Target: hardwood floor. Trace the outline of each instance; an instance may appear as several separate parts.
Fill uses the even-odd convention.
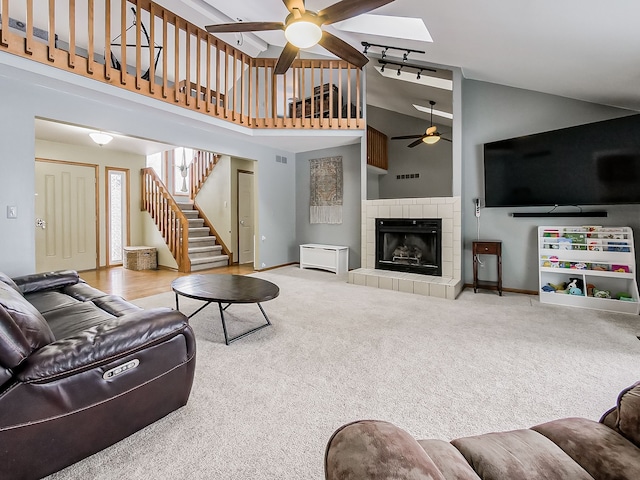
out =
[[[92,286],[107,293],[118,295],[130,300],[171,291],[170,285],[173,280],[181,276],[190,275],[185,273],[165,269],[133,271],[119,266],[105,269],[82,271],[80,277]],[[255,272],[252,264],[235,265],[194,272],[200,274],[234,274],[245,275]]]

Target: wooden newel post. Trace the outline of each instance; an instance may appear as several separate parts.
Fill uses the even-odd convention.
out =
[[[183,272],[191,272],[190,264],[190,260],[188,254],[188,246],[189,240],[188,221],[185,217],[181,218],[182,229],[181,242],[181,261],[180,270]]]

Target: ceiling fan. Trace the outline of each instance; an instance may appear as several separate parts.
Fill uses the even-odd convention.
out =
[[[236,33],[256,31],[284,30],[287,43],[282,52],[275,67],[275,74],[284,74],[292,64],[301,48],[309,48],[318,44],[340,58],[360,68],[368,62],[368,58],[346,42],[328,32],[321,29],[321,25],[327,25],[360,15],[394,1],[395,0],[343,0],[317,12],[306,10],[304,0],[282,0],[290,13],[283,22],[244,22],[209,25],[204,28],[211,33]]]
[[[424,134],[413,135],[403,136],[391,137],[391,140],[402,139],[413,139],[417,138],[418,139],[407,146],[410,148],[414,148],[422,143],[429,144],[435,144],[441,139],[446,141],[451,142],[451,140],[441,136],[441,134],[437,131],[437,127],[433,123],[433,108],[436,102],[432,100],[428,103],[430,103],[431,107],[431,124],[426,130]]]

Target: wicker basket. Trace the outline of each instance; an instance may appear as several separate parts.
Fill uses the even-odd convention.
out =
[[[132,270],[140,270],[157,269],[157,252],[155,248],[143,246],[132,247],[123,247],[123,264],[124,268]]]

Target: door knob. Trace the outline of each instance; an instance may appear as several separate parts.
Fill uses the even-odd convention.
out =
[[[36,227],[41,227],[39,228],[45,229],[46,227],[46,221],[40,218],[37,218],[36,221]]]
[[[241,220],[240,223],[240,225],[245,225],[245,224],[244,220]]]

